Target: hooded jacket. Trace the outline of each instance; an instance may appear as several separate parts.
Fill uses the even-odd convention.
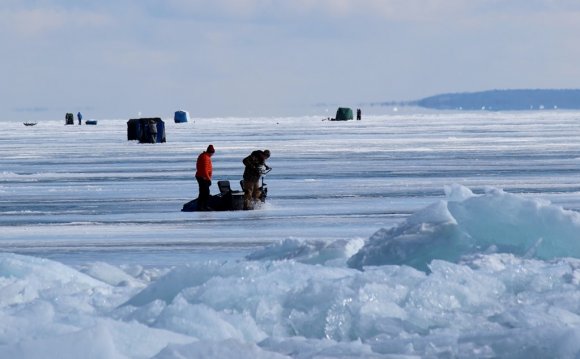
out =
[[[264,152],[260,150],[255,150],[250,155],[243,159],[243,163],[245,167],[243,178],[246,181],[258,181],[262,174],[260,170],[261,166],[265,165]]]

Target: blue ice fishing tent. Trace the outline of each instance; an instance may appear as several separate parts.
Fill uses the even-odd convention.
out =
[[[166,142],[165,127],[164,122],[159,118],[141,118],[137,119],[130,119],[127,123],[127,140],[137,140],[141,143],[161,143]],[[154,137],[152,129],[156,131],[156,135]]]
[[[187,111],[183,111],[179,110],[180,111],[176,111],[174,117],[174,122],[177,123],[184,123],[188,122],[189,118],[189,114]]]

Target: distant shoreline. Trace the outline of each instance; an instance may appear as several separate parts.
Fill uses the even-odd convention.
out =
[[[413,101],[401,102],[392,102],[373,103],[372,106],[414,106],[431,109],[444,110],[476,110],[499,111],[520,111],[560,109],[565,110],[580,110],[580,89],[517,89],[515,90],[493,90],[477,92],[449,93],[436,95]]]

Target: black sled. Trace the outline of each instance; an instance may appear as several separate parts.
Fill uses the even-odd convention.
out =
[[[229,181],[218,181],[218,186],[220,193],[216,195],[210,196],[208,203],[209,208],[205,211],[231,211],[244,210],[244,191],[235,191],[231,189]],[[183,205],[182,212],[194,212],[199,211],[197,203],[197,199],[195,199]],[[260,186],[261,194],[259,200],[261,203],[265,203],[268,189],[262,178],[261,188]],[[243,188],[243,181],[239,181],[242,188]],[[255,208],[247,208],[251,210]]]

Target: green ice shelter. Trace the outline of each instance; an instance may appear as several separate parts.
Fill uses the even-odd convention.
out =
[[[335,120],[338,121],[354,120],[353,119],[353,112],[351,108],[349,108],[339,107],[337,111]]]

